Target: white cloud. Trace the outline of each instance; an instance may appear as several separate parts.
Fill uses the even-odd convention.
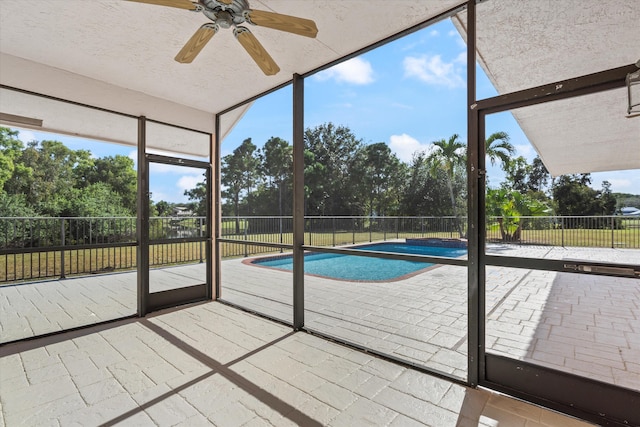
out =
[[[533,159],[534,156],[535,158],[535,152],[533,148],[530,144],[518,144],[516,145],[515,146],[516,152],[516,156],[522,156],[526,158],[527,159]]]
[[[399,159],[404,162],[410,162],[414,153],[417,152],[421,152],[429,149],[432,144],[426,143],[422,143],[409,135],[403,133],[400,135],[391,135],[390,138],[389,146],[392,152],[394,152]]]
[[[462,68],[456,60],[448,63],[443,61],[440,55],[428,56],[430,55],[424,55],[419,57],[411,56],[405,57],[403,64],[405,77],[415,77],[428,84],[445,86],[451,88],[464,87],[465,82],[462,76]]]
[[[448,33],[449,36],[455,39],[456,44],[460,47],[466,49],[466,43],[458,31],[454,29],[455,30],[450,30]]]
[[[18,139],[25,144],[32,141],[37,140],[34,133],[28,130],[25,130],[19,129]]]
[[[137,154],[138,156],[138,151],[139,150],[135,149],[128,154],[128,157],[133,160],[134,164],[134,166],[133,166],[135,170],[138,170],[138,161]]]
[[[454,62],[466,66],[467,62],[467,52],[460,52],[456,58],[455,57]]]
[[[348,102],[344,102],[346,103],[336,104],[332,105],[333,108],[344,108],[346,109],[353,108],[353,104]]]
[[[591,187],[598,190],[602,189],[602,181],[608,181],[611,185],[611,191],[615,192],[632,193],[637,194],[638,190],[640,187],[640,169],[631,169],[629,170],[624,170],[600,172],[595,172],[591,174],[592,182]]]
[[[608,180],[613,188],[617,190],[614,191],[620,192],[624,192],[624,190],[627,190],[632,188],[632,184],[631,180],[627,179],[619,179],[613,178]]]
[[[171,195],[167,193],[160,191],[153,191],[153,189],[150,189],[151,194],[151,198],[154,202],[165,201],[173,203],[178,202],[178,201],[173,199],[174,195]]]
[[[196,187],[196,184],[203,181],[203,177],[200,175],[183,175],[177,180],[176,185],[182,192],[185,190],[190,190]]]
[[[337,82],[341,82],[359,85],[364,85],[374,82],[373,69],[370,63],[362,58],[356,57],[341,63],[319,73],[315,77],[316,79],[322,81],[333,79]]]
[[[414,108],[413,106],[396,102],[391,103],[391,107],[400,109],[409,110],[413,110]]]
[[[434,30],[431,30],[429,34],[431,37],[435,37],[439,35],[439,32],[437,30],[433,29]]]

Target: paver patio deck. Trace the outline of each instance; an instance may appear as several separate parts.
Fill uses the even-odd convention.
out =
[[[391,363],[302,332],[294,333],[287,327],[216,302],[210,302],[154,314],[146,318],[124,320],[0,347],[0,426],[29,425],[104,425],[167,426],[171,425],[264,426],[362,426],[366,425],[387,426],[582,426],[588,424],[485,390],[474,390]]]
[[[578,374],[640,391],[640,283],[635,279],[495,267],[487,267],[486,300],[487,326],[487,351]],[[305,276],[305,327],[389,354],[399,358],[466,379],[467,275],[465,267],[442,266],[400,281],[384,283],[359,283]],[[239,259],[222,262],[222,299],[291,322],[292,273],[245,265]],[[493,246],[493,254],[559,259],[574,258],[635,263],[640,259],[640,251],[572,248]]]
[[[487,267],[487,351],[590,377],[640,391],[640,287],[637,280],[495,267]],[[305,325],[310,329],[353,342],[429,368],[466,378],[467,275],[465,267],[442,266],[398,282],[380,283],[347,282],[311,276],[305,277]],[[57,330],[135,314],[135,273],[109,275],[0,287],[0,321],[3,342]],[[222,261],[222,299],[286,321],[291,321],[292,273],[242,264],[241,260]],[[542,247],[496,247],[492,248],[495,254],[556,258],[607,259],[637,264],[640,252],[625,250],[585,250]],[[192,283],[194,278],[203,277],[204,264],[152,272],[152,286],[157,289]],[[201,309],[210,312],[211,308],[190,308],[165,315],[185,323],[182,332],[193,339],[204,327]],[[101,333],[78,332],[79,336],[102,337],[121,326],[97,326]],[[215,333],[234,342],[236,331],[216,329]],[[147,327],[146,318],[117,324]],[[246,327],[245,314],[227,315],[231,320],[238,316],[238,327]],[[44,370],[32,374],[33,378],[46,377],[57,374]],[[19,358],[23,365],[34,353],[26,349]],[[276,364],[269,367],[274,375],[289,368]],[[151,384],[133,374],[137,385]],[[12,385],[14,380],[6,381],[3,366],[1,383]],[[99,348],[103,347],[102,338],[91,338]],[[47,361],[23,369],[41,369]],[[48,350],[37,354],[49,359],[51,355]],[[205,353],[222,364],[216,353]],[[185,327],[190,321],[194,321],[192,333]],[[150,355],[150,367],[160,360]],[[24,386],[32,386],[28,377],[27,382],[15,380]],[[135,369],[126,364],[123,375]],[[114,364],[124,361],[114,354]],[[2,347],[20,348],[26,343]],[[62,365],[54,369],[63,376]],[[119,389],[111,382],[103,386]],[[133,346],[147,351],[134,341]],[[65,363],[51,359],[51,364]],[[326,394],[332,394],[328,384]],[[236,345],[225,343],[223,348]]]
[[[10,284],[0,286],[0,343],[17,340],[134,315],[137,309],[137,279],[135,271],[121,273],[87,276],[37,282]],[[184,266],[154,269],[150,270],[150,291],[155,292],[203,283],[205,279],[205,263]]]

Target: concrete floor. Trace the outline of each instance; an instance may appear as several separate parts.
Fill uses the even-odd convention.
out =
[[[94,275],[36,282],[9,284],[0,286],[0,343],[12,341],[91,324],[95,324],[137,314],[137,278],[135,270],[110,274]],[[152,269],[150,273],[150,291],[156,292],[204,283],[206,282],[205,264],[194,264],[183,266]]]
[[[495,267],[487,268],[486,291],[486,344],[488,351],[640,391],[640,282],[635,279]],[[442,266],[403,280],[379,283],[364,283],[305,276],[305,326],[310,329],[343,339],[465,380],[467,359],[467,271],[465,267]],[[222,299],[288,322],[292,321],[292,273],[243,264],[241,259],[222,262]],[[619,262],[638,263],[640,251],[537,247],[494,247],[493,254],[558,259],[608,259]]]
[[[577,426],[588,425],[580,421],[485,390],[474,390],[397,365],[302,332],[293,333],[290,328],[215,302],[211,302],[157,313],[144,319],[124,320],[0,347],[0,426],[93,426],[97,425],[166,426],[322,426]]]

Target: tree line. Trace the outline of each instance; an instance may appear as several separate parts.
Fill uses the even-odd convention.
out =
[[[305,214],[325,216],[466,216],[466,146],[457,135],[433,142],[427,150],[415,152],[409,162],[402,162],[384,142],[366,144],[347,127],[327,123],[304,130],[304,156]],[[18,131],[0,127],[0,216],[88,216],[136,216],[137,180],[133,159],[120,155],[94,158],[89,150],[71,150],[60,142],[51,140],[23,142],[18,139]],[[524,157],[514,157],[515,150],[506,133],[497,131],[486,139],[487,160],[503,169],[506,179],[497,186],[490,181],[487,192],[488,215],[533,215],[543,213],[562,215],[609,215],[616,212],[616,200],[607,181],[599,191],[592,188],[590,174],[563,176],[553,179],[537,156],[530,165]],[[289,141],[273,136],[259,148],[248,138],[221,160],[221,176],[224,216],[257,215],[292,215],[293,149]],[[202,183],[184,193],[191,201],[186,207],[201,215],[205,212],[206,186]],[[151,205],[151,215],[170,215],[174,204],[159,200]]]
[[[304,130],[304,155],[305,215],[334,216],[461,216],[466,215],[466,146],[457,135],[433,142],[427,150],[415,152],[410,162],[402,162],[384,142],[365,144],[347,127],[327,123]],[[590,174],[569,175],[553,179],[538,156],[530,163],[522,156],[515,157],[515,150],[506,132],[495,132],[487,138],[485,144],[487,160],[494,165],[499,165],[505,173],[505,180],[496,186],[489,182],[487,193],[487,208],[490,215],[610,215],[616,212],[616,200],[607,181],[600,190],[592,189]],[[293,149],[290,143],[278,137],[272,137],[260,148],[248,137],[233,152],[222,158],[221,180],[223,187],[223,216],[255,215],[290,215],[292,211],[292,165]]]
[[[0,127],[0,216],[21,216],[25,217],[42,216],[130,216],[136,213],[136,199],[137,177],[132,158],[119,155],[100,158],[93,158],[89,149],[72,150],[59,141],[47,140],[24,143],[18,139],[18,131]]]
[[[85,149],[73,150],[67,147],[61,142],[53,140],[31,141],[25,144],[18,139],[19,132],[0,126],[0,217],[131,217],[136,215],[137,205],[137,174],[133,160],[126,156],[118,155],[95,158],[90,151]],[[174,204],[164,201],[150,204],[151,216],[171,215]]]

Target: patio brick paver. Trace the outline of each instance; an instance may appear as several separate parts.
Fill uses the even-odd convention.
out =
[[[484,390],[474,390],[397,365],[302,332],[294,333],[289,328],[215,302],[211,302],[158,313],[143,319],[130,319],[0,347],[0,401],[2,412],[1,425],[112,425],[161,426],[169,425],[268,426],[322,425],[333,426],[374,425],[387,426],[440,426],[501,425],[582,426],[588,424]],[[156,371],[164,369],[172,373],[165,376],[146,375],[144,368],[152,365]],[[52,369],[52,379],[40,376],[41,369]]]
[[[231,413],[247,411],[242,423],[258,426],[264,419],[278,426],[313,420],[334,425],[363,417],[362,410],[368,408],[390,425],[427,424],[456,418],[461,425],[493,425],[489,417],[505,409],[491,410],[489,397],[480,406],[490,412],[472,421],[455,406],[469,399],[469,394],[447,382],[432,384],[428,395],[415,394],[422,383],[435,380],[365,354],[277,325],[218,304],[207,304],[139,320],[133,319],[95,328],[96,332],[71,332],[60,336],[4,346],[0,360],[0,390],[13,390],[1,393],[2,423],[10,425],[53,419],[73,423],[84,413],[88,420],[124,419],[127,423],[158,426],[170,421],[232,425]],[[640,288],[634,279],[487,267],[487,348],[491,351],[640,391]],[[306,326],[464,379],[466,375],[466,268],[443,266],[401,281],[388,283],[356,283],[305,276]],[[135,273],[125,273],[0,287],[0,333],[5,341],[132,314],[135,310]],[[291,273],[242,264],[240,260],[222,261],[223,299],[290,322],[292,294]],[[553,258],[609,259],[631,263],[640,258],[640,251],[571,249],[540,247],[496,248],[496,253]],[[201,276],[203,264],[166,271],[157,271],[155,285],[169,287]],[[433,418],[420,418],[407,403],[425,401],[450,412],[431,411]],[[543,422],[516,413],[530,425]],[[406,402],[396,402],[395,396],[405,396]],[[214,397],[221,406],[211,407]],[[261,347],[255,355],[246,355]]]
[[[634,389],[640,391],[640,379],[634,370],[640,362],[640,287],[634,279],[564,273],[488,266],[486,287],[487,327],[486,347],[491,351]],[[466,378],[467,277],[465,268],[450,266],[440,267],[398,282],[380,283],[363,283],[324,279],[313,276],[305,276],[305,325],[309,328],[387,353],[408,361]],[[290,322],[292,294],[292,273],[246,265],[239,260],[228,260],[222,262],[222,299]],[[557,259],[585,259],[637,263],[640,251],[636,250],[518,246],[493,246],[491,251],[496,254]]]
[[[97,323],[134,315],[137,309],[137,281],[135,272],[121,272],[121,273],[75,277],[62,280],[50,280],[35,282],[0,285],[0,342],[6,342]],[[154,269],[150,271],[151,292],[156,292],[201,283],[205,275],[204,263],[193,266]]]

